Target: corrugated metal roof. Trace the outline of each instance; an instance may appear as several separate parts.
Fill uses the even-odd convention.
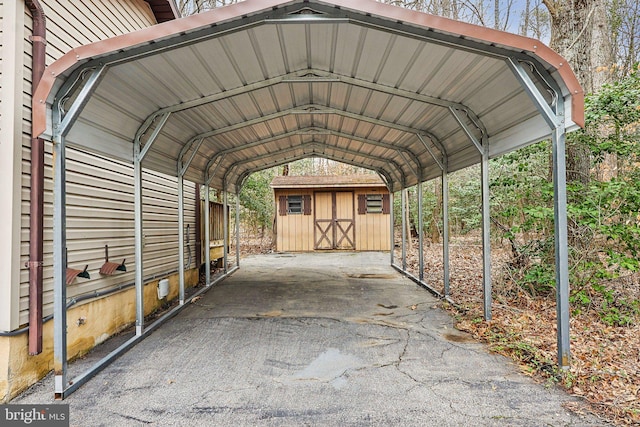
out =
[[[341,187],[385,187],[385,183],[376,175],[370,174],[368,175],[355,175],[337,176],[333,175],[319,176],[302,175],[300,176],[278,176],[274,177],[270,185],[273,189],[300,188],[318,188]]]
[[[566,61],[539,41],[366,0],[249,0],[75,49],[50,66],[34,96],[34,128],[49,138],[53,133],[51,113],[55,98],[62,99],[63,116],[75,119],[66,137],[67,143],[127,161],[133,160],[133,141],[138,136],[146,153],[144,167],[175,176],[186,164],[185,179],[236,192],[250,173],[307,157],[322,157],[377,171],[394,191],[441,175],[441,165],[451,172],[481,161],[480,152],[470,136],[487,147],[492,157],[549,137],[552,131],[514,72],[514,64],[524,70],[535,85],[534,93],[552,106],[557,101],[548,94],[554,90],[563,102],[567,129],[583,123],[583,93]],[[73,107],[82,82],[98,69],[103,71],[86,100]],[[152,145],[145,146],[155,131],[157,136]]]

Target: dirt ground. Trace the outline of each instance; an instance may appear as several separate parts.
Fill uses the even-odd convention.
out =
[[[578,310],[572,304],[571,325],[571,368],[567,371],[559,371],[556,367],[557,353],[555,296],[533,296],[517,288],[507,275],[505,265],[510,259],[510,248],[492,241],[493,319],[489,322],[482,321],[482,249],[480,235],[453,238],[450,246],[451,272],[450,282],[451,296],[457,305],[447,307],[458,319],[457,328],[470,333],[477,339],[488,344],[491,350],[508,356],[520,364],[522,371],[540,382],[558,384],[570,394],[585,399],[589,404],[588,411],[619,425],[640,425],[640,315],[628,326],[612,326],[603,321],[595,308]],[[434,244],[425,246],[425,276],[437,290],[442,290],[442,244]],[[628,294],[633,289],[640,289],[638,274],[607,283],[615,292]],[[417,241],[407,255],[409,270],[417,274],[418,266]]]

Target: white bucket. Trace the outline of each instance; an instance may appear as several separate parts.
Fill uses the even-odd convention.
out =
[[[158,299],[162,299],[166,297],[168,295],[169,291],[169,280],[165,278],[165,279],[160,280],[158,283],[157,291],[158,295]]]

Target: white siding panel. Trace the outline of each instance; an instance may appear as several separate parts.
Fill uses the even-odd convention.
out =
[[[4,18],[6,11],[5,13],[4,1],[0,0],[0,118],[1,120],[3,107],[2,102],[5,97],[3,95],[3,59],[6,53],[6,50],[4,44],[4,30],[5,22]]]
[[[21,29],[24,25],[24,15],[22,3],[18,4],[13,1],[0,0],[0,198],[6,206],[0,215],[0,235],[2,239],[0,246],[0,330],[10,330],[18,326],[19,319],[16,301],[19,297],[19,273],[20,219],[21,213],[18,209],[20,198],[21,165],[20,160],[21,153],[20,144],[22,125],[21,120],[23,57],[21,46]]]
[[[5,13],[4,1],[0,0],[0,118],[2,113],[2,100],[4,97],[2,96],[3,78],[3,60],[5,51],[4,46],[4,29],[5,23],[4,19]]]
[[[135,271],[134,258],[133,169],[131,165],[69,148],[67,152],[67,241],[69,267],[82,268],[87,264],[91,275],[91,280],[78,279],[67,288],[69,298],[133,282]],[[147,3],[142,0],[41,0],[47,19],[47,65],[74,47],[155,25],[155,19]],[[144,220],[144,270],[145,277],[165,274],[178,269],[177,179],[145,171],[143,176]],[[30,40],[32,21],[25,7],[24,48],[24,82],[21,89],[23,98],[22,123],[22,183],[20,266],[28,261],[29,239],[31,97],[31,45]],[[45,161],[44,272],[44,315],[51,314],[53,301],[52,266],[52,210],[53,194],[51,144],[47,143]],[[185,261],[195,256],[195,188],[193,183],[185,182],[185,226],[189,225],[189,246],[185,251]],[[20,267],[20,324],[28,322],[28,270]],[[104,261],[104,247],[108,243],[110,261],[121,262],[125,257],[128,271],[107,277],[98,272]],[[2,57],[2,28],[0,24],[0,62]],[[95,142],[99,145],[99,135],[94,135]],[[2,74],[0,74],[0,92],[2,89]],[[0,10],[6,0],[0,0]]]

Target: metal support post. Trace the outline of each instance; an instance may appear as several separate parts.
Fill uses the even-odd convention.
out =
[[[395,235],[394,220],[395,222],[394,213],[394,193],[390,190],[389,194],[390,208],[390,265],[394,265],[394,259],[395,239]]]
[[[204,235],[205,261],[205,284],[207,287],[211,285],[211,281],[210,276],[211,276],[210,261],[211,263],[210,254],[210,189],[209,184],[205,185],[204,222],[205,231]]]
[[[481,155],[482,216],[482,231],[483,253],[483,301],[484,319],[488,321],[492,318],[491,311],[492,299],[490,242],[490,201],[489,178],[489,149],[486,134],[486,130],[482,129],[482,136],[480,141],[475,135],[472,130],[466,122],[464,116],[454,108],[450,108],[451,113],[469,139],[476,147]]]
[[[564,99],[561,91],[550,76],[546,77],[537,70],[538,74],[554,95],[552,102],[547,104],[546,99],[524,69],[523,64],[514,58],[508,58],[507,63],[551,129],[554,195],[554,212],[556,288],[557,335],[558,363],[561,368],[568,368],[570,364],[570,334],[569,289],[568,258],[568,243],[566,181]]]
[[[224,273],[226,274],[228,270],[227,262],[228,256],[229,233],[228,214],[228,195],[226,190],[224,190],[223,203],[223,234],[224,238],[223,247],[223,251]]]
[[[239,267],[240,263],[240,200],[239,193],[236,193],[235,198],[236,196],[236,216],[235,214],[236,224],[235,230],[236,236],[236,266]]]
[[[488,321],[492,318],[491,308],[492,302],[491,264],[490,243],[490,200],[489,177],[489,158],[488,149],[485,149],[482,154],[481,168],[482,202],[482,232],[483,254],[483,299],[484,319]]]
[[[156,140],[164,126],[168,120],[170,113],[166,113],[160,117],[159,120],[143,147],[140,139],[153,123],[151,122],[139,129],[133,141],[134,149],[134,154],[133,158],[134,164],[134,222],[135,226],[134,233],[135,257],[136,321],[136,336],[142,336],[144,331],[144,282],[143,247],[144,245],[143,226],[142,163],[144,158]]]
[[[180,305],[184,304],[185,294],[185,282],[184,259],[184,252],[185,248],[184,241],[184,187],[183,176],[179,174],[177,183],[178,187],[178,232],[179,268],[178,267],[179,274],[179,303]]]
[[[64,391],[68,385],[66,377],[67,373],[67,323],[66,300],[66,203],[65,141],[63,136],[59,135],[53,141],[54,191],[53,230],[53,239],[54,247],[53,254],[54,304],[54,354],[55,394],[57,398],[62,398]]]
[[[406,255],[406,243],[407,239],[406,230],[406,210],[407,190],[403,188],[401,191],[401,202],[402,206],[401,210],[402,218],[402,266],[404,272],[407,268]]]
[[[462,113],[454,108],[450,107],[449,109],[452,115],[468,138],[477,148],[481,156],[481,174],[482,196],[482,213],[483,269],[483,298],[484,320],[491,320],[491,308],[492,300],[490,242],[490,202],[489,179],[489,150],[486,129],[477,122],[472,120],[474,125],[483,133],[480,141],[475,135]]]
[[[417,185],[418,199],[418,223],[419,253],[419,280],[423,282],[424,276],[424,236],[423,228],[424,230],[423,209],[423,188],[422,181],[419,181]]]
[[[135,270],[136,316],[136,335],[142,335],[144,326],[144,290],[143,267],[143,218],[142,183],[142,166],[140,157],[140,147],[137,141],[134,145],[134,217],[135,229],[134,233],[135,251]]]
[[[564,126],[559,126],[554,129],[552,137],[553,176],[554,188],[555,240],[556,285],[556,295],[558,362],[561,368],[568,368],[570,364],[570,327],[569,294],[568,253],[567,215],[566,180],[565,147],[565,135]]]
[[[449,193],[448,174],[446,168],[442,172],[442,209],[443,231],[443,273],[444,295],[447,298],[450,294],[450,271],[449,248]]]
[[[69,385],[67,381],[67,312],[66,279],[67,259],[66,236],[66,157],[65,138],[104,75],[106,68],[103,64],[99,67],[81,70],[80,74],[83,78],[66,82],[60,89],[52,110],[53,132],[53,158],[54,180],[53,221],[53,252],[54,322],[54,392],[56,397],[62,399],[65,391]],[[65,106],[76,89],[79,89],[70,106]]]

